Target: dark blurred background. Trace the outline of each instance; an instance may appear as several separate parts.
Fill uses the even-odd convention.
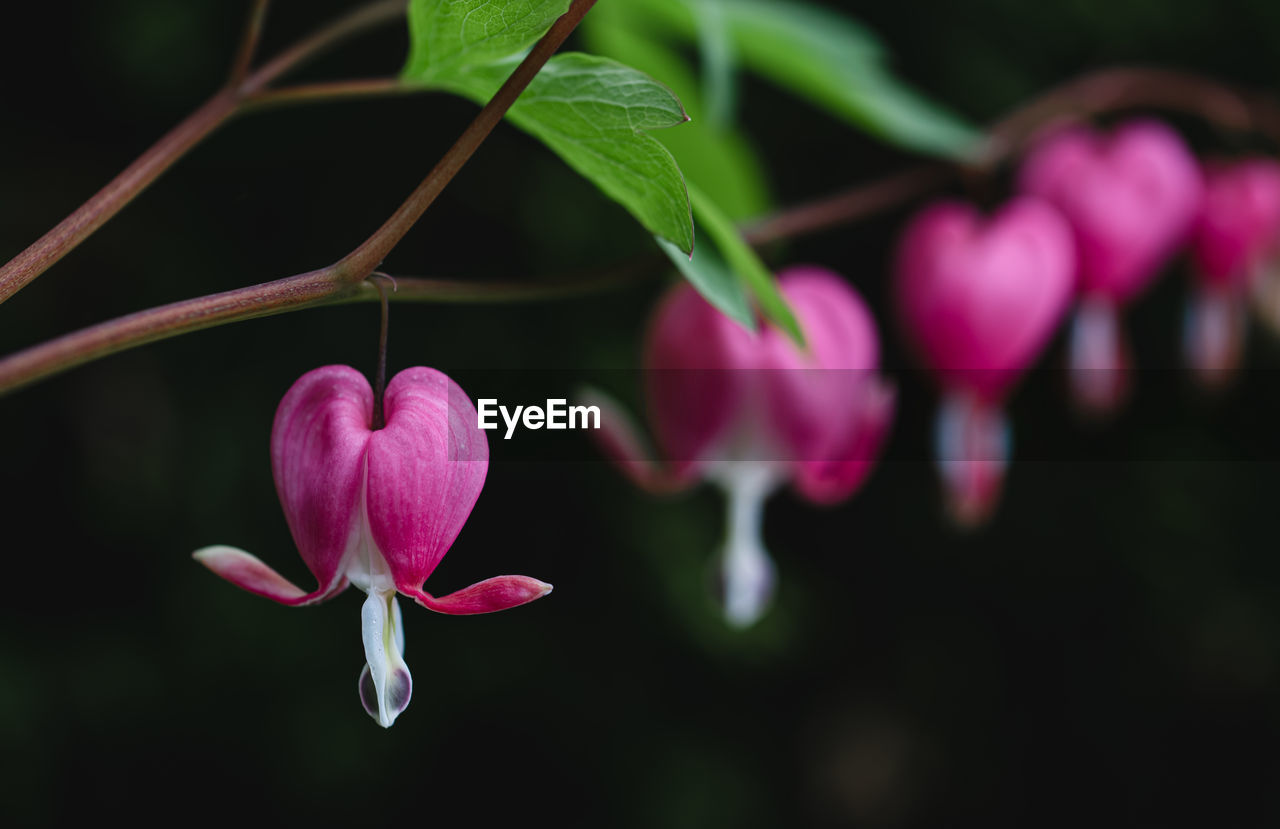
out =
[[[285,609],[219,581],[188,558],[204,544],[234,543],[309,586],[274,494],[267,454],[271,417],[284,390],[307,369],[334,362],[372,370],[378,313],[372,305],[325,308],[227,326],[117,355],[0,399],[0,546],[9,583],[0,617],[0,814],[25,824],[65,820],[79,810],[138,817],[168,802],[205,816],[474,823],[544,820],[567,826],[663,827],[1170,824],[1273,826],[1280,822],[1280,561],[1275,552],[1280,346],[1256,327],[1242,378],[1220,399],[1199,398],[1175,366],[1186,273],[1176,266],[1130,315],[1142,375],[1134,404],[1109,427],[1082,427],[1064,405],[1059,341],[1015,399],[1016,459],[1001,508],[987,529],[962,535],[944,522],[926,449],[933,393],[908,366],[885,303],[888,253],[906,209],[768,251],[773,263],[818,262],[843,272],[874,304],[902,404],[887,458],[855,500],[821,511],[783,492],[768,503],[765,536],[782,572],[779,605],[756,629],[727,631],[707,590],[709,563],[722,538],[722,500],[710,489],[667,500],[641,496],[579,444],[535,453],[494,438],[489,480],[467,526],[427,588],[442,593],[498,573],[527,573],[557,585],[550,599],[493,617],[443,617],[406,605],[407,659],[417,681],[413,705],[385,733],[360,710],[355,684],[362,662],[358,592],[306,610]],[[472,104],[435,95],[273,110],[240,117],[194,151],[102,231],[0,309],[0,353],[130,311],[321,267],[353,248],[398,204],[475,113]],[[0,61],[0,258],[10,258],[79,204],[218,86],[232,54],[247,3],[212,0],[78,0],[7,7]],[[906,1],[839,5],[885,38],[902,76],[970,120],[983,124],[1041,89],[1103,64],[1144,62],[1180,67],[1253,88],[1277,87],[1280,6],[1267,0]],[[640,227],[531,139],[501,127],[385,265],[393,274],[541,280],[649,249]],[[664,284],[656,279],[588,298],[522,307],[393,306],[390,368],[424,364],[447,370],[467,389],[511,383],[538,394],[543,377],[610,384],[636,363],[644,320]],[[764,83],[744,78],[741,118],[765,159],[777,203],[794,204],[913,162]],[[394,74],[406,54],[403,26],[353,41],[295,77],[313,79]],[[353,3],[279,0],[270,14],[263,51],[269,55]],[[1236,149],[1202,124],[1177,122],[1202,151]]]

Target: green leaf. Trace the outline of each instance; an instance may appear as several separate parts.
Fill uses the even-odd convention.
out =
[[[627,209],[649,231],[669,241],[687,253],[693,249],[693,225],[684,179],[670,152],[646,131],[684,123],[688,118],[675,94],[643,73],[608,59],[579,53],[565,53],[552,58],[506,114],[514,125],[542,141],[570,166]],[[482,103],[488,100],[517,64],[514,60],[473,69],[454,77],[439,79],[436,84]]]
[[[713,306],[751,332],[756,332],[756,320],[742,283],[729,268],[706,239],[701,239],[691,257],[663,239],[658,239],[658,244],[689,283]]]
[[[738,58],[749,68],[851,124],[885,140],[916,151],[951,157],[966,157],[980,150],[981,134],[948,111],[932,103],[893,76],[885,66],[885,52],[874,36],[845,16],[790,0],[734,0],[720,4],[720,12]],[[692,41],[699,40],[697,4],[705,0],[630,0],[633,11],[648,14],[650,23],[673,35]]]
[[[743,61],[752,69],[858,127],[901,146],[921,152],[958,157],[973,153],[981,139],[979,133],[940,107],[934,105],[887,72],[879,62],[856,59],[853,44],[845,45],[840,27],[815,28],[799,25],[806,17],[798,16],[785,26],[786,15],[773,22],[777,25],[766,25],[764,14],[749,26],[734,27]]]
[[[857,88],[829,89],[826,106],[852,123],[863,126],[869,132],[906,148],[928,154],[959,159],[978,157],[985,139],[980,132],[921,95],[888,72],[870,67],[863,71]],[[815,90],[814,97],[815,103],[822,103],[823,96]]]
[[[689,192],[699,225],[716,245],[729,267],[750,289],[766,318],[781,328],[803,349],[805,343],[803,334],[798,322],[779,289],[773,275],[739,233],[735,225],[720,208],[695,186],[689,184]]]
[[[571,0],[411,0],[408,11],[411,44],[409,60],[402,74],[418,81],[428,81],[449,76],[461,69],[507,58],[532,46],[557,18],[567,11]]]
[[[648,230],[691,252],[693,241],[692,217],[682,175],[669,151],[646,131],[684,123],[688,118],[676,95],[644,74],[614,61],[578,54],[563,54],[550,59],[506,114],[510,121],[546,144],[568,164],[631,212]],[[454,92],[484,105],[518,65],[523,53],[568,9],[571,0],[411,0],[408,11],[411,37],[411,54],[402,74],[405,81]]]
[[[725,0],[692,0],[698,21],[698,43],[703,79],[704,99],[707,103],[707,119],[718,127],[732,123],[736,98],[736,59],[723,8]]]
[[[771,202],[758,157],[754,149],[740,132],[730,128],[718,128],[706,121],[695,121],[659,136],[676,159],[688,182],[694,183],[710,196],[735,221],[754,219],[768,212]]]
[[[665,130],[655,135],[673,154],[687,180],[693,181],[736,221],[757,217],[767,212],[772,203],[761,162],[747,138],[732,123],[718,123],[702,115],[702,87],[688,63],[672,49],[656,40],[638,21],[633,9],[625,3],[605,3],[596,7],[584,22],[584,34],[591,49],[649,74],[674,90],[693,120],[676,130]]]
[[[792,40],[804,39],[816,48],[830,51],[825,57],[841,56],[846,60],[869,63],[882,60],[887,53],[875,35],[846,16],[818,7],[791,0],[727,0],[719,4],[723,19],[735,44],[766,36],[773,30]],[[698,38],[699,19],[698,6],[707,0],[630,0],[628,6],[649,24],[691,40]]]
[[[651,27],[644,26],[644,19],[632,4],[606,2],[597,5],[584,19],[579,29],[590,51],[604,55],[648,74],[673,90],[695,122],[703,120],[701,101],[702,87],[689,63],[672,49],[657,38]]]

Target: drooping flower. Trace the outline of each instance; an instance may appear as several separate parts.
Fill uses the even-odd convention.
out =
[[[943,396],[935,423],[935,451],[950,515],[961,525],[971,526],[987,518],[998,499],[1012,444],[1003,407],[1012,386],[1038,356],[1061,321],[1071,298],[1075,258],[1069,228],[1054,208],[1038,199],[1018,198],[987,219],[968,204],[947,201],[926,208],[910,222],[899,243],[894,290],[903,327],[921,359],[935,375]]]
[[[233,547],[213,546],[196,551],[195,558],[218,575],[251,592],[294,607],[328,600],[351,584],[369,594],[362,608],[362,635],[367,663],[357,684],[364,708],[385,728],[408,706],[413,682],[403,659],[404,638],[397,592],[429,609],[446,614],[486,613],[516,606],[548,594],[552,586],[525,576],[497,576],[440,598],[424,592],[423,586],[459,534],[481,491],[488,467],[488,446],[470,399],[448,376],[434,369],[420,367],[403,370],[388,384],[384,397],[385,427],[373,429],[374,394],[364,376],[348,366],[322,366],[304,375],[287,391],[276,413],[271,437],[271,460],[276,487],[293,539],[318,585],[309,593],[288,581],[251,554]]]
[[[1106,135],[1078,125],[1053,134],[1029,153],[1019,174],[1020,189],[1052,202],[1068,220],[1076,240],[1079,302],[1073,322],[1069,350],[1070,377],[1075,400],[1084,410],[1103,414],[1114,410],[1128,392],[1130,362],[1120,323],[1120,311],[1149,285],[1187,237],[1199,207],[1202,186],[1198,164],[1178,134],[1164,124],[1149,120],[1132,120]]]
[[[1238,366],[1243,352],[1247,318],[1247,300],[1250,292],[1264,276],[1264,270],[1280,259],[1280,164],[1271,159],[1255,158],[1228,164],[1210,164],[1204,170],[1205,189],[1190,242],[1196,282],[1188,304],[1183,344],[1187,362],[1203,385],[1210,387],[1222,384]]]
[[[852,495],[868,476],[892,420],[894,393],[878,374],[879,350],[874,319],[858,294],[837,274],[812,266],[792,268],[778,275],[779,286],[803,329],[807,347],[802,351],[781,331],[766,324],[754,335],[717,311],[686,283],[675,286],[661,302],[650,323],[644,354],[645,383],[650,419],[664,463],[652,461],[629,418],[615,405],[597,395],[595,401],[605,412],[598,437],[610,457],[642,488],[669,493],[708,479],[725,490],[728,501],[728,528],[719,566],[726,620],[738,628],[757,622],[773,598],[776,569],[761,540],[764,501],[780,486],[789,481],[803,498],[818,504],[834,504]]]

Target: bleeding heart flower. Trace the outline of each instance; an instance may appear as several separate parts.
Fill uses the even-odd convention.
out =
[[[1082,298],[1071,333],[1070,362],[1074,398],[1085,410],[1102,413],[1114,410],[1127,393],[1129,362],[1119,320],[1120,311],[1153,281],[1165,262],[1185,240],[1199,208],[1202,184],[1196,161],[1179,136],[1164,124],[1149,120],[1127,121],[1108,136],[1079,126],[1054,133],[1028,154],[1020,173],[1020,189],[1052,202],[1067,218],[1077,243],[1078,291]]]
[[[778,284],[804,331],[807,347],[803,352],[781,331],[767,325],[754,335],[716,310],[685,282],[672,288],[651,320],[644,356],[645,377],[651,422],[666,464],[654,463],[629,418],[618,406],[596,392],[591,401],[602,408],[602,430],[595,433],[610,456],[641,488],[667,493],[706,479],[726,489],[730,524],[720,563],[726,619],[740,628],[758,621],[772,598],[776,570],[761,541],[763,503],[776,488],[790,480],[802,497],[819,504],[833,504],[850,496],[868,476],[892,420],[894,393],[878,375],[879,350],[874,319],[857,293],[838,275],[817,267],[794,267],[778,275]]]
[[[1230,164],[1211,164],[1204,169],[1204,193],[1191,241],[1191,249],[1197,283],[1188,304],[1184,336],[1186,359],[1200,381],[1208,387],[1221,385],[1238,366],[1243,352],[1247,314],[1246,301],[1250,289],[1262,279],[1266,268],[1275,262],[1280,244],[1280,164],[1272,160],[1257,158]]]
[[[944,396],[936,419],[935,448],[950,514],[963,526],[984,521],[997,501],[1010,450],[1009,428],[1001,410],[1012,385],[1036,359],[1062,319],[1072,294],[1075,260],[1069,228],[1054,208],[1042,201],[1022,197],[1009,203],[988,220],[972,206],[957,202],[940,202],[919,213],[907,226],[898,249],[895,290],[903,327],[924,363],[935,373]]]
[[[276,413],[271,438],[272,467],[278,493],[296,545],[319,586],[309,593],[289,582],[250,553],[220,545],[196,551],[195,558],[218,575],[251,592],[294,607],[331,599],[350,583],[369,594],[362,610],[362,634],[367,662],[357,686],[366,711],[386,728],[409,703],[413,682],[403,659],[403,629],[396,593],[404,594],[430,610],[451,614],[487,613],[520,605],[547,594],[552,586],[525,576],[497,576],[438,599],[421,588],[460,532],[481,491],[488,466],[488,445],[469,397],[448,377],[435,369],[417,367],[400,372],[388,385],[384,398],[385,428],[373,429],[374,394],[362,374],[347,366],[326,366],[304,374],[286,393]]]

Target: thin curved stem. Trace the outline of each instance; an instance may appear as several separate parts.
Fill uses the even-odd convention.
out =
[[[0,396],[58,373],[130,348],[212,327],[317,306],[381,300],[377,287],[367,280],[353,285],[339,280],[332,267],[218,294],[184,300],[111,320],[51,340],[0,359]],[[602,292],[630,283],[654,271],[659,258],[626,262],[608,269],[586,271],[570,278],[535,284],[524,281],[490,281],[395,277],[395,292],[387,298],[403,302],[464,303],[505,303],[547,301]]]
[[[182,156],[228,118],[236,109],[236,100],[231,91],[224,89],[182,121],[86,202],[0,269],[0,304],[6,300],[41,274],[77,246],[111,218]]]
[[[368,98],[378,96],[404,95],[430,91],[429,86],[404,84],[399,78],[370,78],[294,85],[276,89],[266,89],[243,100],[243,110],[249,111],[282,105],[311,103],[352,98]]]
[[[904,203],[933,191],[955,178],[956,168],[946,165],[932,164],[908,169],[825,197],[772,214],[747,226],[743,231],[744,239],[757,246],[783,239],[814,233],[851,222]]]
[[[894,174],[774,213],[745,227],[744,236],[755,245],[831,229],[907,203],[970,173],[982,175],[1020,154],[1044,127],[1056,121],[1131,109],[1160,109],[1190,114],[1227,130],[1259,133],[1280,144],[1280,106],[1270,97],[1245,93],[1219,82],[1178,71],[1147,67],[1120,67],[1091,72],[1053,88],[1007,113],[990,127],[984,151],[966,165],[931,163],[909,167]]]
[[[380,324],[378,344],[378,353],[375,376],[374,397],[373,429],[378,430],[385,426],[383,402],[386,383],[387,367],[387,353],[389,326],[389,302],[387,292],[387,283],[395,284],[391,278],[381,274],[372,274],[368,281],[373,284],[379,295],[380,305]]]
[[[355,298],[367,278],[474,153],[539,70],[564,41],[597,0],[574,0],[567,12],[553,24],[480,112],[442,159],[388,221],[347,257],[326,268],[254,286],[178,302],[108,321],[19,352],[0,360],[0,394],[108,354],[203,328],[326,302]]]
[[[1240,132],[1258,132],[1280,142],[1280,106],[1270,97],[1243,92],[1220,82],[1181,71],[1136,66],[1111,68],[1086,74],[1051,89],[1009,112],[991,127],[989,151],[981,163],[989,165],[1001,162],[1014,155],[1046,125],[1066,117],[1081,117],[1130,109],[1157,109],[1188,114],[1225,129]]]
[[[89,327],[24,350],[0,360],[0,395],[51,375],[123,350],[159,340],[221,324],[264,316],[333,300],[356,289],[337,282],[331,269],[323,269],[259,285],[182,301],[135,313]]]
[[[502,304],[553,301],[593,295],[633,285],[659,271],[668,262],[662,255],[638,258],[601,268],[585,270],[568,277],[536,281],[460,280],[414,277],[395,277],[396,290],[391,298],[399,302],[428,302],[436,304]],[[359,293],[339,301],[371,301],[378,298],[373,290],[362,285]]]
[[[262,91],[271,83],[286,73],[350,37],[393,21],[403,19],[408,0],[374,0],[327,25],[279,54],[248,76],[239,88],[241,98],[248,98]]]
[[[314,305],[378,299],[376,288],[364,280],[380,260],[474,150],[475,133],[470,127],[449,154],[388,222],[344,262],[310,273],[210,296],[182,301],[103,323],[33,347],[0,360],[0,394],[111,353],[202,328]],[[975,163],[988,169],[1016,154],[1042,124],[1062,116],[1164,104],[1232,129],[1253,129],[1280,140],[1280,108],[1270,98],[1248,96],[1211,81],[1155,69],[1118,69],[1093,73],[1059,87],[1003,118],[992,129],[992,149]],[[934,163],[913,168],[814,202],[784,210],[745,229],[748,240],[757,245],[838,225],[919,197],[962,173],[964,168]],[[446,302],[505,302],[559,298],[605,290],[656,270],[661,258],[648,257],[553,283],[481,282],[411,278],[397,278],[396,300]],[[508,106],[515,99],[508,96],[491,102],[476,118],[484,124],[495,115],[489,107]],[[569,32],[553,27],[561,41]],[[590,2],[573,6],[584,14]],[[1097,93],[1101,99],[1091,103],[1088,96]]]
[[[259,69],[246,76],[240,84],[226,86],[165,135],[90,199],[0,269],[0,304],[28,284],[95,232],[188,151],[238,111],[244,101],[261,92],[275,79],[342,40],[403,15],[406,0],[377,0],[337,20],[296,44]]]
[[[574,0],[565,14],[558,18],[502,85],[458,139],[395,213],[363,243],[336,264],[337,270],[351,282],[361,282],[377,267],[421,216],[470,158],[501,120],[510,107],[592,7],[597,0]]]
[[[271,0],[254,0],[244,29],[240,45],[230,71],[227,85],[234,88],[240,86],[248,73],[260,39],[269,5]]]

